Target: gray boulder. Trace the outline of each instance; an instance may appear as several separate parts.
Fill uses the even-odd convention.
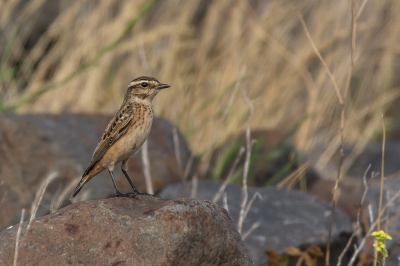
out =
[[[239,266],[252,265],[239,234],[226,211],[222,208],[210,202],[193,199],[163,200],[149,196],[139,196],[139,199],[125,198],[118,198],[81,202],[66,207],[53,214],[44,216],[34,220],[27,232],[28,222],[22,223],[19,241],[17,265],[23,265],[172,265],[202,265],[207,266],[214,265]],[[13,265],[18,225],[0,231],[0,265]]]
[[[265,250],[270,249],[282,254],[289,247],[305,247],[313,245],[318,245],[322,247],[327,244],[328,236],[328,231],[331,209],[329,205],[313,197],[296,190],[283,190],[272,187],[261,188],[249,187],[248,192],[249,201],[257,192],[261,195],[262,199],[256,198],[244,222],[242,236],[245,236],[247,231],[258,221],[259,226],[250,233],[244,240],[245,245],[249,252],[250,258],[254,261],[255,265],[263,265],[266,263]],[[333,222],[332,233],[332,258],[336,259],[348,241],[348,237],[342,237],[352,233],[352,226],[349,218],[340,210],[336,209]],[[240,209],[241,193],[241,187],[236,185],[228,185],[226,189],[228,207],[229,213],[235,223],[237,223]],[[170,185],[163,189],[159,196],[165,198],[170,198],[189,197],[192,190],[192,182],[185,185],[179,184]],[[213,199],[222,183],[215,181],[199,181],[197,184],[196,197],[200,199]],[[217,203],[222,205],[221,198]]]

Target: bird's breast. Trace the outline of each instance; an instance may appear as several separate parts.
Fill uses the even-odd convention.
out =
[[[151,127],[153,119],[153,110],[151,105],[141,104],[137,104],[137,106],[134,106],[134,110],[132,119],[128,127],[125,132],[116,142],[112,144],[101,159],[99,165],[101,165],[105,168],[110,165],[114,165],[122,161],[126,160],[136,152],[143,144],[146,140],[150,132]]]
[[[128,129],[124,137],[120,137],[122,141],[120,141],[119,145],[124,152],[120,155],[122,155],[120,159],[124,160],[128,158],[136,152],[143,144],[146,140],[150,132],[153,119],[153,110],[151,105],[140,105],[136,106],[133,114],[134,116]]]

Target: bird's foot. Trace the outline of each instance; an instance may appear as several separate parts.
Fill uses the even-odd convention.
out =
[[[116,195],[112,195],[106,198],[124,197],[133,198],[136,198],[136,195],[133,193],[119,193],[121,192],[117,193]]]
[[[135,196],[142,195],[155,197],[159,199],[161,199],[161,197],[157,195],[153,194],[150,194],[145,192],[143,193],[137,192],[135,195]]]

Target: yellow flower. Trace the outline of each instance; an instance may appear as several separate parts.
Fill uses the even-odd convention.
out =
[[[390,235],[386,233],[382,230],[378,231],[375,231],[370,235],[375,237],[376,241],[377,242],[372,245],[377,249],[375,250],[383,255],[381,256],[388,257],[388,252],[385,245],[383,241],[387,240],[386,239],[390,240],[392,239]]]
[[[376,236],[374,237],[378,240],[386,240],[384,239],[392,240],[392,237],[388,234],[386,233],[382,230],[378,231],[374,231],[371,235],[372,236]]]
[[[374,243],[373,246],[377,248],[376,249],[378,252],[382,250],[383,249],[385,249],[385,245],[384,243],[379,241],[379,242]]]

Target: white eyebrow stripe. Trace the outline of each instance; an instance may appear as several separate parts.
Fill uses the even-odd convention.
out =
[[[128,87],[132,87],[136,85],[139,85],[144,82],[151,84],[154,86],[156,86],[159,84],[156,81],[152,80],[146,80],[142,79],[144,80],[136,80],[129,83]]]
[[[128,86],[131,87],[135,86],[136,85],[140,84],[144,81],[134,81],[130,82]]]

